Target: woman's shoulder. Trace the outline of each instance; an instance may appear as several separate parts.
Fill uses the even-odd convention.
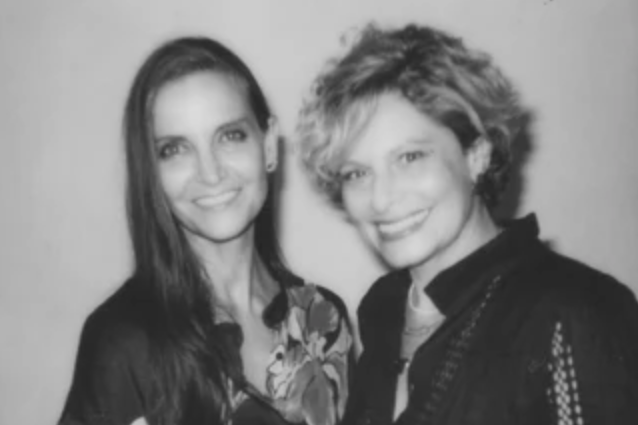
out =
[[[559,299],[564,298],[583,302],[587,301],[597,303],[601,297],[622,298],[633,295],[630,289],[611,275],[590,266],[573,258],[555,252],[551,250],[542,263],[535,268],[536,284],[550,295]]]
[[[153,398],[153,374],[150,366],[147,333],[142,319],[145,309],[136,293],[134,281],[128,281],[90,314],[84,324],[80,338],[73,377],[65,406],[59,424],[84,423],[130,423],[144,414],[145,408]]]
[[[325,348],[347,353],[352,346],[352,327],[346,307],[341,298],[329,289],[313,283],[307,283],[300,286],[287,288],[288,307],[286,316],[284,320],[282,329],[291,335],[298,335],[294,338],[302,339],[311,338],[313,334],[320,339],[325,337],[329,343]]]
[[[142,298],[138,295],[134,279],[129,279],[87,317],[82,330],[81,342],[95,357],[106,358],[127,356],[138,358],[147,352],[148,339],[146,326],[145,313],[147,306]]]
[[[347,318],[348,314],[346,306],[341,297],[331,290],[324,286],[313,283],[305,282],[301,285],[292,286],[286,289],[286,293],[288,301],[288,308],[297,308],[310,313],[318,309],[325,310],[326,313],[333,314],[339,317]]]
[[[541,263],[536,266],[532,274],[533,279],[526,279],[527,283],[534,291],[538,291],[538,300],[551,310],[555,316],[559,316],[566,319],[573,318],[587,317],[589,321],[606,321],[612,317],[624,316],[638,322],[638,303],[632,290],[612,276],[575,259],[550,251]]]

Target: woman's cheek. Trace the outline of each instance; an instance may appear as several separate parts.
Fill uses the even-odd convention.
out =
[[[187,188],[189,181],[193,179],[194,173],[194,166],[193,162],[187,158],[179,158],[165,164],[160,164],[160,169],[159,171],[161,184],[166,195],[170,198],[177,196],[183,193]]]

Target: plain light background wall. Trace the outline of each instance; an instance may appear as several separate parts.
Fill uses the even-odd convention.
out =
[[[87,314],[123,281],[131,267],[123,204],[123,159],[120,137],[120,121],[125,97],[136,69],[152,48],[173,35],[200,34],[216,37],[236,50],[251,65],[268,94],[286,133],[291,134],[303,93],[326,59],[341,50],[338,40],[343,31],[373,19],[382,24],[430,23],[465,37],[468,44],[487,50],[519,86],[526,103],[535,110],[534,150],[525,169],[526,183],[519,214],[538,212],[543,236],[553,241],[557,249],[612,274],[638,291],[638,140],[638,4],[633,0],[316,0],[239,0],[173,1],[166,0],[58,1],[14,0],[0,5],[0,200],[0,425],[55,423],[70,381],[80,328]],[[311,191],[292,158],[287,164],[281,207],[283,248],[296,271],[340,293],[352,308],[382,268],[363,247],[347,224]]]

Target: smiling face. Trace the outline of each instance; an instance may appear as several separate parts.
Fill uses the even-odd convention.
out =
[[[264,203],[268,191],[266,165],[276,161],[276,136],[272,130],[266,134],[260,129],[253,112],[247,100],[243,86],[234,78],[224,73],[207,71],[192,74],[168,83],[159,90],[153,108],[153,129],[161,184],[172,211],[188,235],[218,243],[229,241],[247,234]]]
[[[397,94],[388,93],[380,96],[372,116],[345,153],[339,172],[342,182],[342,198],[345,211],[370,245],[391,267],[398,268],[428,266],[439,271],[454,264],[482,244],[493,227],[493,223],[481,202],[473,191],[473,185],[488,164],[490,151],[488,143],[479,139],[473,147],[464,152],[454,133],[415,108],[409,101]]]

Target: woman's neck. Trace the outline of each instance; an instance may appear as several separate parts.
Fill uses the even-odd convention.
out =
[[[191,245],[202,263],[213,291],[216,304],[234,317],[250,315],[260,316],[273,294],[274,283],[271,277],[256,251],[253,236],[253,231],[249,231],[239,238],[222,243],[217,243],[201,238],[191,241]]]
[[[410,269],[410,273],[417,289],[419,294],[423,294],[423,289],[441,272],[457,263],[496,237],[500,231],[499,227],[495,224],[489,212],[480,200],[476,200],[468,218],[460,232],[453,241],[449,245],[442,248],[439,252],[432,256],[422,263]]]

